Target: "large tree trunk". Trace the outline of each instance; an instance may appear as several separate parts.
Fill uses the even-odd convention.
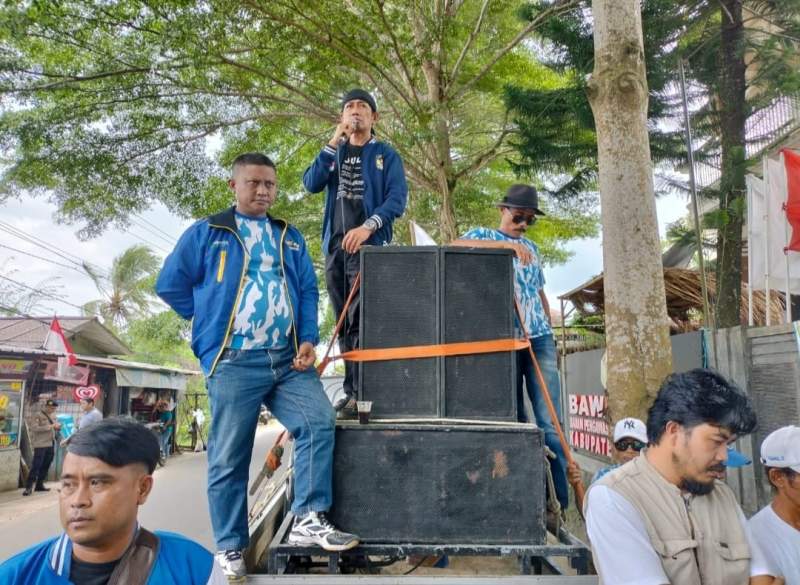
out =
[[[597,130],[603,247],[608,390],[612,419],[629,416],[643,417],[664,378],[671,372],[671,354],[647,123],[647,93],[639,0],[594,0],[592,4],[594,23],[595,67],[589,85],[589,95]]]
[[[746,87],[744,53],[744,37],[741,0],[721,0],[721,26],[719,103],[721,131],[721,173],[719,199],[720,208],[723,212],[724,224],[718,229],[717,256],[717,269],[718,295],[716,309],[716,322],[719,327],[730,327],[740,325],[742,236],[743,222],[743,194],[745,190],[745,95]]]

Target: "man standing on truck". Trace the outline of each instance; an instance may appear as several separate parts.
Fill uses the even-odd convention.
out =
[[[523,393],[526,388],[536,423],[543,430],[547,447],[555,453],[556,459],[549,459],[556,495],[562,510],[567,509],[569,498],[566,470],[567,464],[565,455],[549,413],[543,393],[547,390],[560,419],[560,384],[557,367],[556,346],[551,326],[549,305],[544,290],[545,281],[539,250],[535,243],[523,236],[529,227],[535,225],[538,216],[545,215],[538,207],[538,193],[532,185],[516,184],[510,187],[502,201],[496,203],[500,216],[498,229],[474,228],[450,245],[469,247],[509,249],[514,252],[515,292],[524,320],[524,326],[548,389],[541,388],[528,348],[517,351],[517,386],[518,422],[528,422]]]
[[[373,95],[362,89],[352,89],[343,96],[341,117],[333,135],[304,174],[303,183],[308,192],[317,193],[326,188],[325,210],[323,220],[323,248],[327,289],[336,319],[341,314],[360,268],[359,251],[362,245],[386,245],[392,241],[392,224],[405,210],[408,191],[402,161],[394,149],[374,136],[374,126],[378,119],[377,105]],[[358,368],[356,362],[345,362],[344,397],[334,406],[343,418],[355,418]],[[338,340],[341,352],[357,349],[359,338],[359,308],[357,295],[351,304]]]
[[[316,358],[315,347],[319,340],[317,320],[318,293],[316,275],[302,235],[295,227],[268,214],[278,192],[275,164],[262,153],[246,153],[235,158],[229,185],[236,197],[235,206],[197,222],[182,235],[173,252],[165,259],[155,290],[180,316],[192,320],[192,347],[206,375],[213,424],[208,443],[208,498],[219,563],[228,577],[244,578],[246,571],[241,552],[248,546],[247,495],[248,472],[260,407],[263,402],[295,439],[294,488],[292,511],[296,518],[288,541],[300,544],[316,544],[327,550],[344,551],[359,543],[356,536],[337,530],[326,518],[332,499],[332,466],[335,414],[313,367]]]

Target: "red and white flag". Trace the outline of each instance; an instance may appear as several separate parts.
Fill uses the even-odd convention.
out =
[[[66,354],[68,365],[73,366],[77,364],[77,359],[72,348],[63,331],[58,320],[54,316],[49,330],[43,344],[43,348],[58,353]]]
[[[792,228],[792,232],[790,240],[787,245],[787,250],[800,251],[800,154],[788,149],[783,149],[782,152],[785,168],[786,192],[786,212],[787,220]]]

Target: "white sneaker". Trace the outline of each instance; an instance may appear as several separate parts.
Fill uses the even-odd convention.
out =
[[[291,531],[288,537],[289,544],[310,545],[317,545],[328,551],[344,551],[353,548],[359,544],[359,540],[357,536],[336,529],[329,521],[326,514],[322,512],[311,512],[302,517],[296,517]]]
[[[224,574],[230,581],[235,580],[244,580],[247,574],[247,570],[241,552],[237,550],[228,550],[226,551],[218,551],[215,555],[215,560],[221,568]]]

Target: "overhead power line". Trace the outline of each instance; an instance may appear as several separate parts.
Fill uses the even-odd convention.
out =
[[[154,224],[142,216],[138,214],[133,214],[133,218],[134,217],[151,228],[151,233],[153,233],[171,245],[174,245],[176,242],[176,238],[171,235]]]
[[[30,252],[9,246],[5,244],[0,243],[0,247],[8,249],[13,251],[54,265],[73,270],[82,274],[86,275],[85,271],[78,268],[74,265],[70,265],[55,261],[51,259],[36,255]]]
[[[0,279],[8,281],[17,286],[27,289],[40,295],[60,302],[83,311],[83,307],[70,302],[54,294],[28,285],[15,280],[3,275],[0,275]]]
[[[47,252],[51,253],[85,271],[83,266],[88,266],[101,275],[107,276],[110,274],[109,270],[88,261],[76,255],[66,251],[35,236],[28,234],[6,222],[0,221],[0,230],[9,234],[28,243],[36,246]]]

